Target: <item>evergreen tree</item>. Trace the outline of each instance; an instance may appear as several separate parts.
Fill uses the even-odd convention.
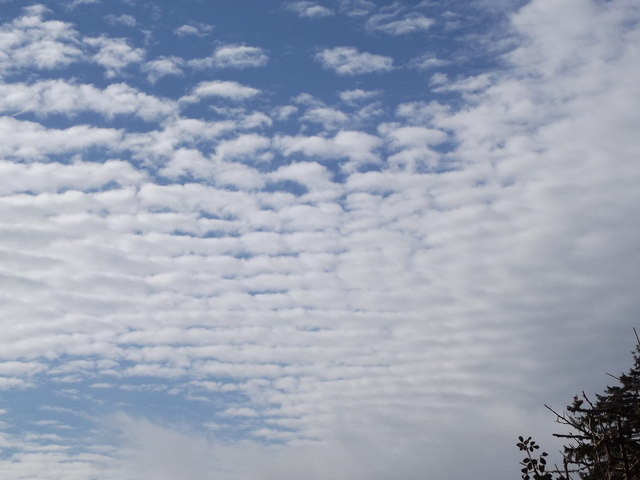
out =
[[[547,453],[543,452],[538,458],[533,454],[540,448],[530,437],[526,439],[520,436],[517,446],[528,455],[521,463],[523,480],[571,480],[575,479],[588,480],[640,480],[640,340],[635,334],[638,341],[634,354],[634,364],[628,373],[616,378],[618,385],[607,387],[604,394],[596,395],[595,401],[590,400],[583,391],[581,397],[575,396],[571,405],[567,406],[567,412],[561,414],[545,405],[556,417],[557,422],[570,428],[568,433],[553,435],[567,440],[563,453],[563,466],[549,471],[546,462]]]

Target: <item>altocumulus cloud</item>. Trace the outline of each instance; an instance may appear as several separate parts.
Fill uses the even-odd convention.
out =
[[[182,102],[196,102],[203,98],[210,97],[221,97],[236,100],[241,100],[253,97],[259,93],[258,89],[252,88],[233,81],[211,81],[209,82],[202,82],[194,88],[192,94],[181,98]]]
[[[628,364],[629,333],[638,316],[638,237],[640,122],[631,99],[640,98],[639,17],[634,1],[536,0],[498,10],[477,5],[395,2],[386,6],[367,1],[259,3],[248,0],[226,5],[156,4],[153,10],[133,3],[79,2],[26,6],[8,1],[0,30],[0,379],[0,473],[11,479],[292,479],[381,480],[391,478],[513,478],[518,463],[511,445],[518,434],[548,435],[555,426],[540,408],[543,402],[560,405],[581,389],[598,391],[606,380],[591,372],[622,370]],[[447,41],[414,42],[415,34]],[[284,31],[302,32],[293,43]],[[497,40],[504,49],[484,48]]]
[[[325,68],[333,70],[340,75],[355,75],[368,73],[390,71],[393,67],[393,60],[391,57],[364,52],[359,52],[357,48],[353,47],[335,47],[337,48],[325,49],[316,54],[316,58]]]
[[[211,67],[224,68],[234,68],[241,69],[249,67],[261,67],[267,64],[269,58],[264,51],[258,47],[243,45],[224,45],[216,48],[212,55],[207,57],[190,60],[187,64],[198,69]]]
[[[331,16],[335,13],[332,9],[317,3],[308,1],[300,1],[296,2],[291,2],[286,4],[285,7],[289,10],[304,18],[321,18]]]

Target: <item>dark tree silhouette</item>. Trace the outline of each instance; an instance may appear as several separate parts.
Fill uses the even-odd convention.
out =
[[[568,428],[569,433],[559,433],[554,435],[567,441],[563,453],[563,466],[549,469],[546,460],[546,451],[536,458],[535,452],[540,447],[530,438],[519,437],[518,448],[527,455],[521,462],[522,480],[640,480],[640,341],[636,332],[637,345],[633,354],[634,364],[627,374],[622,374],[618,377],[610,375],[618,381],[618,385],[607,387],[603,394],[597,395],[593,401],[583,391],[581,397],[575,396],[571,404],[566,407],[566,412],[560,413],[545,405],[555,416],[557,422]]]

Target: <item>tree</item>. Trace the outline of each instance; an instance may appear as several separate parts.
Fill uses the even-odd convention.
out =
[[[597,395],[593,402],[583,391],[581,397],[575,396],[571,404],[566,407],[567,412],[559,413],[550,407],[545,405],[556,417],[556,421],[569,428],[569,433],[558,433],[553,436],[566,439],[568,443],[564,446],[562,467],[555,466],[552,470],[548,469],[545,452],[536,458],[535,454],[539,447],[531,438],[519,437],[518,448],[527,455],[521,462],[522,480],[640,480],[640,340],[634,328],[637,343],[633,353],[634,363],[629,372],[618,377],[612,376],[618,381],[618,385],[606,388],[604,394]]]

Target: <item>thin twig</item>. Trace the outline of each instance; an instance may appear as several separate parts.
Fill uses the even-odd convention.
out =
[[[583,398],[587,401],[592,409],[595,408],[593,404],[586,395],[586,394],[583,390],[582,392]]]

